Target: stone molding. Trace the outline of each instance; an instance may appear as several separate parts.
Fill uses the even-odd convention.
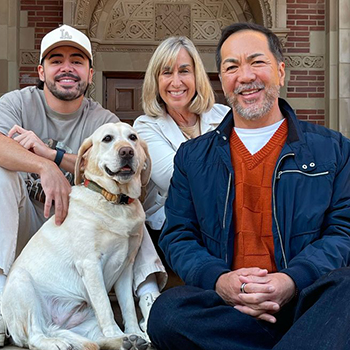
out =
[[[21,74],[20,80],[20,84],[31,85],[36,85],[38,83],[39,79],[38,77],[33,77],[29,75],[31,74]]]
[[[81,25],[85,23],[86,22],[87,14],[88,13],[86,13],[90,6],[90,0],[79,0],[76,9],[76,23],[77,25]]]
[[[271,28],[277,26],[273,23],[271,7],[271,3],[267,0],[259,0],[262,8],[266,10],[264,11],[263,12],[265,21],[264,25],[269,28]],[[276,21],[278,17],[278,6],[276,9]],[[261,4],[261,1],[262,2],[264,3]]]
[[[284,57],[285,63],[287,68],[320,69],[325,69],[325,60],[324,56],[302,55],[288,55]],[[139,52],[152,53],[157,46],[137,47],[132,47],[113,45],[101,45],[99,46],[95,44],[93,47],[93,53],[95,57],[98,47],[98,52]],[[39,54],[40,54],[38,50],[29,50],[23,51],[22,49],[21,54],[21,66],[30,66],[37,67],[39,60]],[[215,53],[215,47],[199,47],[198,51],[202,53]]]
[[[39,63],[40,54],[39,50],[21,50],[20,55],[20,65],[23,66],[32,66],[37,67]]]
[[[325,69],[325,60],[324,56],[304,55],[289,55],[284,57],[285,59],[285,63],[287,68],[291,68],[314,69]]]

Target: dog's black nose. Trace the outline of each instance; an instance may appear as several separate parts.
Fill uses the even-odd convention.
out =
[[[134,150],[130,147],[122,147],[119,151],[119,156],[124,159],[131,159],[134,155]]]

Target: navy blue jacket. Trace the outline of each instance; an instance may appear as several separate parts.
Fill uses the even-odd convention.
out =
[[[280,99],[279,106],[288,123],[288,137],[276,164],[272,181],[272,192],[273,230],[275,260],[278,271],[288,274],[295,282],[300,291],[331,270],[350,265],[350,141],[339,133],[320,126],[298,120],[292,109],[284,100]],[[167,219],[159,243],[171,268],[188,284],[207,289],[214,289],[216,281],[221,274],[230,270],[234,252],[233,200],[235,195],[234,180],[234,170],[231,162],[229,140],[233,125],[233,115],[230,111],[216,130],[182,144],[177,153],[174,162],[174,171],[165,208]]]

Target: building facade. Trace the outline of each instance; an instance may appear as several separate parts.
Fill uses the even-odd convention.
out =
[[[280,93],[291,103],[300,118],[338,130],[350,137],[350,0],[0,0],[0,94],[21,87],[37,83],[36,67],[38,63],[40,40],[49,31],[62,23],[71,25],[87,34],[91,40],[93,46],[95,75],[88,94],[114,112],[122,119],[130,122],[141,113],[140,100],[143,76],[152,53],[161,40],[171,35],[186,35],[194,42],[200,53],[217,95],[217,101],[224,102],[215,65],[215,49],[222,28],[234,22],[245,21],[262,24],[274,31],[279,37],[284,47],[286,68],[286,84]]]

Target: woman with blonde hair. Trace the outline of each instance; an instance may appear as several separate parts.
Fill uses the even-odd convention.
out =
[[[162,42],[155,51],[149,63],[144,79],[142,95],[142,103],[145,114],[136,119],[134,125],[140,136],[147,142],[152,162],[152,173],[144,205],[146,213],[146,222],[153,240],[157,240],[165,220],[165,216],[163,207],[173,171],[173,158],[181,143],[215,129],[229,110],[227,106],[214,103],[214,93],[200,57],[192,41],[186,37],[170,37]]]

